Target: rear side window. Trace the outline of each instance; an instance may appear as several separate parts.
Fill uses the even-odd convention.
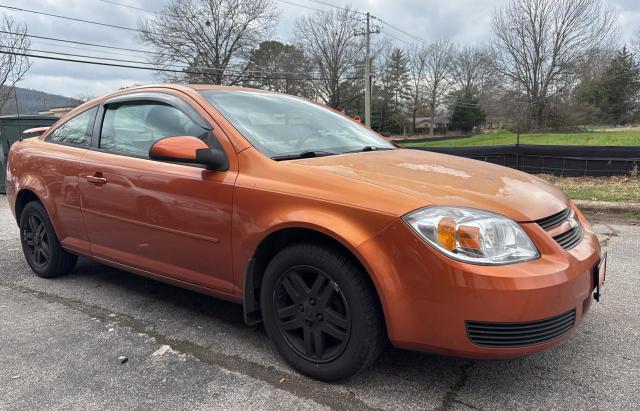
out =
[[[91,134],[97,110],[97,106],[83,112],[68,120],[48,135],[47,141],[65,144],[84,146],[89,146],[91,139]]]
[[[189,136],[204,137],[207,131],[198,125],[181,111],[169,105],[155,102],[147,103],[123,104],[107,107],[103,119],[100,143],[100,148],[122,154],[140,157],[148,157],[149,150],[156,141],[165,137],[174,136]]]

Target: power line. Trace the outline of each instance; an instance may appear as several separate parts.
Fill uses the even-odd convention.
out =
[[[252,75],[256,74],[261,75],[285,75],[294,76],[303,75],[306,73],[294,72],[273,72],[258,70],[251,70],[235,71],[226,69],[200,66],[191,66],[176,64],[169,64],[164,67],[170,67],[183,70],[186,69],[198,69],[204,72],[222,71],[232,75]],[[98,56],[94,56],[46,50],[29,49],[29,52],[33,52],[51,54],[55,54],[60,56],[84,58],[85,59],[97,59],[113,61],[123,63],[128,63],[150,65],[157,67],[154,63],[146,61],[121,59]]]
[[[81,50],[87,52],[97,53],[102,54],[106,54],[109,56],[120,56],[134,58],[138,58],[141,56],[128,53],[123,53],[109,50],[103,51],[99,49],[93,49],[85,47],[71,46],[69,45],[52,42],[41,40],[33,40],[29,43],[33,44],[42,45],[56,48],[60,48],[72,50]]]
[[[145,33],[146,31],[135,28],[71,17],[50,13],[34,10],[4,5],[0,5],[0,7],[8,10],[29,13],[84,23],[96,25],[141,33]],[[375,16],[370,16],[373,18],[401,33],[417,41],[426,43],[427,41],[403,30],[388,22]],[[333,4],[320,0],[307,0],[309,1],[318,4],[363,15],[367,13],[355,9],[351,9]],[[294,6],[299,7],[318,12],[327,12],[324,10],[307,6],[287,0],[276,0],[276,1]],[[130,8],[154,14],[157,12],[108,0],[97,0],[106,3]],[[152,53],[148,51],[111,47],[103,45],[95,45],[79,42],[75,42],[78,44],[91,45],[91,46],[117,49],[147,53]],[[387,34],[396,40],[406,42],[394,36]]]
[[[277,1],[286,4],[303,8],[314,11],[321,12],[325,13],[325,10],[320,9],[307,6],[289,1],[285,0],[275,0]]]
[[[193,72],[182,70],[152,67],[135,66],[115,63],[111,63],[92,61],[74,59],[61,57],[37,55],[36,54],[16,52],[4,51],[0,50],[0,54],[19,56],[25,57],[58,61],[88,64],[102,66],[117,67],[153,71],[193,74],[204,74],[199,72]],[[56,54],[56,52],[46,52],[52,54]]]
[[[119,62],[131,63],[140,64],[155,64],[147,62],[136,60],[130,60],[114,58],[99,56],[94,56],[78,54],[53,51],[34,49],[29,49],[29,52],[45,53],[50,54],[55,54],[63,56],[84,58],[97,59],[112,61]]]
[[[413,39],[416,41],[424,43],[428,43],[427,41],[406,31],[401,29],[394,25],[388,22],[377,17],[373,17],[382,23],[399,32]]]
[[[122,26],[76,18],[33,10],[10,6],[0,5],[0,8],[4,8],[9,10],[29,13],[91,24],[131,31],[144,33],[144,31],[135,28]],[[25,34],[27,37],[68,43],[118,50],[160,55],[160,53],[144,50],[104,45],[63,39]],[[319,0],[307,0],[309,1],[338,9],[366,15],[366,13],[356,10],[350,9]],[[294,6],[299,7],[318,12],[327,12],[324,10],[307,6],[287,0],[276,0],[276,1]],[[128,7],[151,13],[156,13],[150,10],[143,9],[107,0],[97,0],[105,3]],[[376,17],[372,16],[371,17],[397,30],[403,31]],[[386,32],[385,34],[399,41],[407,42]],[[0,30],[0,33],[11,34],[18,34]]]
[[[10,55],[41,59],[60,61],[66,62],[81,63],[102,66],[117,67],[153,71],[193,74],[203,74],[198,72],[191,72],[183,70],[161,68],[155,67],[151,67],[135,66],[115,63],[111,63],[92,61],[82,60],[60,57],[39,55],[28,53],[14,52],[4,51],[0,50],[0,54]],[[54,55],[56,52],[47,52]]]
[[[94,61],[82,60],[70,58],[53,56],[47,56],[36,54],[16,52],[4,51],[0,50],[0,54],[10,55],[49,60],[104,66],[135,69],[151,71],[198,75],[207,74],[212,74],[204,71],[199,71],[187,69],[152,67]],[[271,75],[283,75],[287,73],[277,72],[270,73],[264,72],[250,72],[252,71],[232,72],[228,72],[218,74],[223,77],[241,77],[244,75],[255,73],[260,73],[260,75],[252,75],[248,80],[262,79],[271,80],[301,80],[317,81],[326,80],[326,78],[308,77],[293,78],[289,77],[274,77]],[[341,80],[361,80],[361,77],[348,77]],[[289,73],[293,75],[303,75],[306,73]],[[205,70],[221,70],[223,69],[207,68]],[[45,52],[51,54],[56,54],[56,52]]]
[[[388,32],[383,32],[382,34],[389,37],[401,42],[405,43],[406,44],[410,44],[410,42],[406,40],[400,38],[396,36],[391,34]]]
[[[136,32],[145,32],[134,28],[116,25],[88,20],[83,19],[64,16],[45,12],[38,11],[16,7],[3,5],[0,5],[0,8],[2,8],[14,11],[30,13],[38,15],[44,15],[50,17],[91,24],[112,28]]]
[[[364,15],[368,14],[366,12],[358,11],[360,10],[345,7],[336,5],[322,0],[307,0],[310,2],[326,6],[345,11],[356,13],[363,15]]]
[[[109,4],[119,6],[136,10],[141,11],[152,14],[156,14],[156,11],[151,10],[138,7],[126,4],[113,1],[105,0],[96,0],[98,1]]]
[[[415,41],[424,42],[426,43],[426,40],[405,31],[390,23],[375,16],[371,16],[371,18],[375,19],[397,31],[411,38]],[[307,0],[307,1],[341,10],[348,11],[364,15],[368,14],[358,10],[336,5],[322,0]],[[409,42],[387,33],[384,34],[397,40],[405,43],[409,43]],[[277,1],[283,1],[279,0]]]
[[[365,15],[367,13],[357,10],[353,9],[349,9],[345,7],[338,6],[330,3],[321,1],[307,0],[307,1],[321,5],[331,7],[337,9],[348,11],[354,13]],[[323,13],[327,13],[327,9],[321,9],[312,7],[286,0],[276,0],[278,2],[298,7],[314,11]]]
[[[14,35],[24,35],[31,38],[38,39],[44,39],[58,42],[84,45],[109,49],[122,50],[143,53],[151,55],[160,55],[160,53],[135,49],[125,48],[77,41],[44,36],[31,35],[0,30],[0,33],[4,33]],[[93,56],[47,50],[30,50],[33,51],[43,53],[65,55],[65,56],[98,59],[103,59],[115,61],[139,64],[155,64],[149,62],[141,61],[118,59],[99,56]],[[201,66],[182,66],[178,64],[173,64],[168,66],[201,69],[208,71],[229,71],[221,68],[217,68]],[[302,73],[296,72],[279,72],[275,73],[256,70],[245,70],[241,73],[277,74],[288,75],[299,75]],[[102,53],[98,50],[93,50],[85,48],[67,46],[50,43],[43,43],[55,47],[75,48],[79,50]],[[119,53],[120,55],[132,57],[137,57],[130,54]],[[108,52],[112,54],[119,54],[112,52]],[[37,40],[36,43],[42,43]]]
[[[138,49],[119,47],[93,43],[84,42],[72,40],[58,38],[19,33],[1,30],[0,29],[0,33],[14,35],[23,35],[31,38],[47,40],[74,44],[109,49],[127,51],[142,53],[151,54],[160,54],[160,53]]]

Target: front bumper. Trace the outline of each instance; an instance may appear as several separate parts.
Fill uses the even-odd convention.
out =
[[[377,236],[361,245],[358,250],[373,279],[382,303],[390,340],[397,347],[470,358],[511,358],[546,349],[568,337],[579,325],[590,307],[594,285],[593,270],[600,257],[600,246],[597,238],[584,218],[578,213],[585,228],[583,240],[571,250],[564,250],[541,228],[535,223],[521,225],[539,249],[541,257],[535,260],[517,264],[497,266],[478,266],[455,261],[439,253],[419,238],[400,220],[392,224]],[[487,347],[472,342],[467,332],[467,322],[490,323],[525,323],[554,318],[574,310],[575,314],[573,325],[551,340],[512,347]]]

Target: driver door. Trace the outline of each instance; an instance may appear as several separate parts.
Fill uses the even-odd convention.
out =
[[[82,159],[80,189],[82,200],[82,214],[91,246],[91,252],[95,257],[154,274],[229,293],[233,292],[233,278],[231,266],[231,219],[233,186],[237,173],[233,166],[226,172],[211,172],[200,166],[167,163],[151,160],[148,155],[149,149],[154,142],[164,137],[180,135],[192,135],[202,139],[210,146],[220,146],[209,125],[194,109],[175,96],[146,93],[143,99],[134,97],[113,102],[107,101],[98,116],[93,149]]]

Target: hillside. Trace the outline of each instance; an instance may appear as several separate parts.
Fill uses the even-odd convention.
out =
[[[53,108],[59,107],[76,106],[82,102],[77,99],[48,93],[36,90],[17,87],[16,90],[20,110],[20,114],[33,114]],[[10,97],[4,108],[0,111],[0,115],[16,114],[16,110],[15,99],[12,91],[10,91]]]

